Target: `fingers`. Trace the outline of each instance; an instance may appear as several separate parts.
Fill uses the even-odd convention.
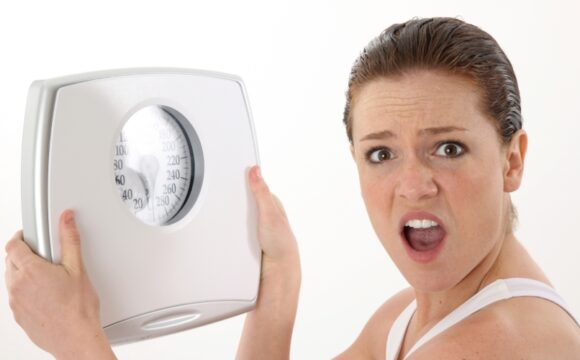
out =
[[[259,166],[253,166],[250,170],[249,174],[250,182],[250,187],[256,199],[260,216],[265,217],[281,215],[285,218],[285,213],[280,202],[270,191],[261,174]]]
[[[5,269],[13,271],[18,270],[16,266],[14,264],[10,259],[8,256],[6,256],[5,261]]]
[[[13,272],[17,270],[15,266],[9,258],[10,257],[6,256],[5,263],[5,283],[8,289],[10,289],[12,283],[13,273]]]
[[[61,263],[69,272],[71,271],[76,273],[81,272],[84,270],[82,259],[81,252],[80,236],[76,224],[73,211],[71,210],[65,210],[61,215],[59,225],[61,248]]]
[[[17,269],[24,267],[27,263],[38,260],[38,257],[23,240],[22,231],[18,231],[13,237],[6,245],[5,248],[7,255],[7,269],[9,264],[10,264]]]
[[[287,217],[286,214],[285,210],[282,203],[278,197],[274,194],[272,194],[273,199],[276,205],[280,211],[282,213],[284,217]]]

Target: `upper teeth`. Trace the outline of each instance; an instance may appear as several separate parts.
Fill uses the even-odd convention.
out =
[[[414,219],[415,220],[410,220],[404,225],[406,226],[414,228],[420,228],[418,229],[424,228],[428,228],[438,226],[438,225],[435,221]]]

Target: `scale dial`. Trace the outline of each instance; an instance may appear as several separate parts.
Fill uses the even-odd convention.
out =
[[[194,157],[190,140],[180,120],[185,118],[173,109],[162,106],[148,106],[139,110],[130,117],[123,127],[115,143],[113,163],[114,178],[120,198],[131,213],[144,223],[157,226],[170,224],[181,216],[178,216],[183,209],[190,195],[193,181]]]

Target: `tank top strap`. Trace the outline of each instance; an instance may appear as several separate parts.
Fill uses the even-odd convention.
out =
[[[405,356],[405,360],[414,352],[424,344],[442,332],[479,310],[495,302],[509,298],[527,296],[543,298],[556,304],[566,311],[576,322],[580,326],[579,322],[572,314],[562,297],[551,287],[539,281],[525,278],[510,278],[506,279],[499,279],[488,285],[470,298],[442,319],[417,341]],[[414,300],[397,319],[392,328],[393,334],[392,338],[390,331],[387,341],[387,356],[386,360],[395,360],[398,355],[409,322],[416,308],[416,304]]]
[[[410,355],[424,344],[440,333],[444,331],[480,309],[494,302],[510,298],[509,290],[502,280],[498,280],[488,285],[466,301],[442,319],[418,340],[408,352],[405,357],[406,360]]]
[[[573,314],[570,308],[562,297],[550,286],[542,282],[536,280],[525,278],[508,278],[502,280],[508,288],[512,297],[518,297],[527,296],[543,298],[557,305],[568,313],[568,314],[576,323],[580,328],[580,321]]]
[[[399,354],[400,350],[409,322],[414,313],[416,309],[416,302],[414,299],[397,318],[392,325],[387,338],[386,355],[386,360],[396,360]]]

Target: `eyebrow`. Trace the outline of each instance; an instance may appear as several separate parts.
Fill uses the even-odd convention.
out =
[[[426,128],[419,131],[419,135],[434,135],[451,132],[458,131],[468,131],[468,129],[460,127],[452,126],[445,126],[439,127]],[[383,131],[367,134],[358,141],[373,140],[378,140],[391,138],[395,138],[397,137],[394,133],[389,130],[383,130]]]

